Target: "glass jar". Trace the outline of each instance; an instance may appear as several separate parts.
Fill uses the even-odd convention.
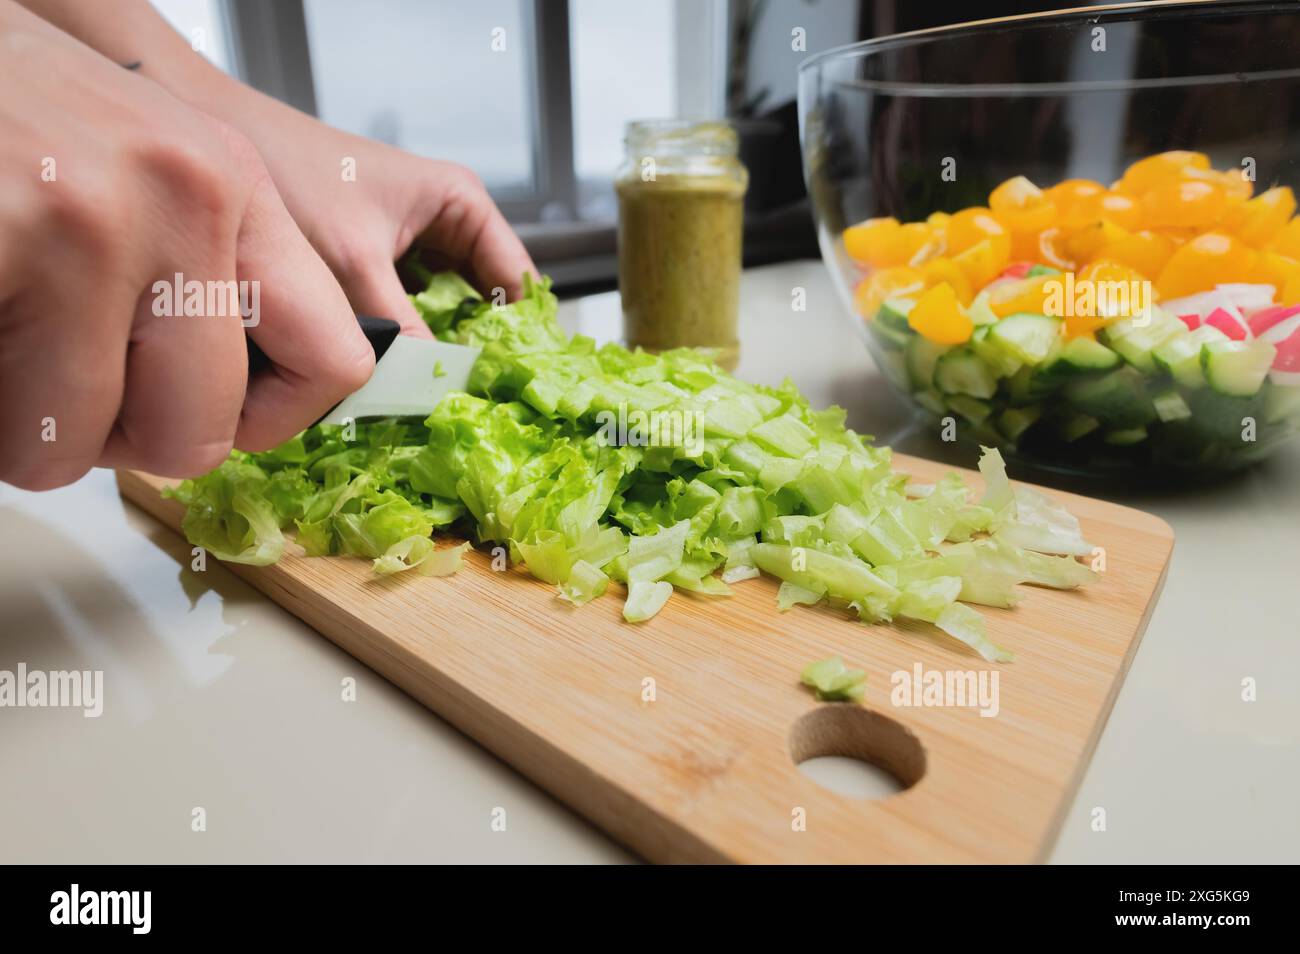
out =
[[[615,182],[619,203],[619,280],[627,345],[655,351],[687,346],[715,349],[718,364],[733,371],[739,356],[737,325],[744,197],[749,175],[737,157],[738,139],[734,129],[724,123],[662,120],[629,123],[626,136],[626,158]]]

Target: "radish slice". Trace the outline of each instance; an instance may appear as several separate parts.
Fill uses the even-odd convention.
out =
[[[1296,330],[1284,340],[1276,343],[1276,354],[1271,365],[1273,372],[1290,373],[1300,374],[1300,330]]]
[[[1256,312],[1249,316],[1248,323],[1253,335],[1260,336],[1276,325],[1296,315],[1300,315],[1300,305],[1293,306],[1272,306]]]
[[[1269,372],[1269,381],[1275,385],[1287,387],[1300,387],[1300,372],[1290,372],[1274,369]]]
[[[1201,325],[1201,319],[1199,314],[1193,313],[1187,314],[1179,314],[1177,317],[1187,326],[1189,330],[1195,330]]]
[[[1296,313],[1273,325],[1262,334],[1258,336],[1261,340],[1276,344],[1280,344],[1290,338],[1300,327],[1300,308]]]
[[[1244,340],[1247,336],[1248,329],[1244,322],[1236,318],[1223,308],[1217,308],[1205,318],[1204,324],[1215,328],[1222,332],[1229,338],[1233,340]]]
[[[1204,315],[1213,310],[1216,305],[1212,300],[1213,292],[1204,292],[1179,298],[1161,301],[1161,307],[1176,314],[1193,314]]]
[[[1268,307],[1273,303],[1276,292],[1275,286],[1266,284],[1230,283],[1217,285],[1215,291],[1221,294],[1240,310],[1253,310]]]
[[[1022,279],[1027,277],[1029,270],[1033,267],[1033,263],[1028,261],[1024,261],[1011,264],[997,277],[1002,278],[1011,278]]]
[[[1244,330],[1249,329],[1240,310],[1228,294],[1217,289],[1159,303],[1163,309],[1178,315],[1197,314],[1205,318],[1216,310],[1222,310],[1239,322]]]

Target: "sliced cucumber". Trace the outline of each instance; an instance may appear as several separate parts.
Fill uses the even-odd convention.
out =
[[[1016,373],[1022,366],[1022,362],[1008,353],[999,345],[990,342],[989,337],[993,324],[976,326],[969,344],[971,348],[990,368],[997,378],[1006,378]]]
[[[990,328],[990,341],[1023,363],[1033,365],[1039,363],[1051,353],[1053,345],[1059,341],[1061,324],[1058,319],[1044,315],[1025,313],[1016,313],[1006,317]]]
[[[1155,374],[1156,366],[1153,354],[1154,350],[1181,331],[1185,332],[1186,328],[1178,319],[1166,320],[1154,318],[1146,325],[1137,324],[1135,319],[1127,319],[1115,322],[1105,329],[1106,343],[1126,361],[1145,374]]]
[[[919,335],[912,335],[906,344],[906,366],[913,390],[931,390],[934,386],[934,371],[937,360],[953,346],[937,344]]]
[[[937,416],[941,416],[947,412],[947,407],[942,396],[937,391],[931,390],[913,392],[912,396],[923,408]]]
[[[989,418],[992,409],[989,403],[966,395],[958,394],[947,397],[946,402],[949,408],[974,425],[981,425]]]
[[[1264,406],[1265,422],[1272,424],[1276,424],[1292,418],[1300,422],[1300,386],[1282,386],[1269,383],[1265,393]]]
[[[1115,369],[1122,363],[1122,359],[1114,350],[1099,342],[1087,337],[1075,337],[1065,343],[1047,367],[1046,373],[1056,376],[1067,377],[1104,372]]]
[[[1247,419],[1264,420],[1264,396],[1262,392],[1244,397],[1229,396],[1217,392],[1212,388],[1202,388],[1184,393],[1184,397],[1193,413],[1191,419],[1170,426],[1186,427],[1194,433],[1198,443],[1220,442],[1240,448]]]
[[[1145,389],[1143,376],[1132,367],[1122,367],[1101,377],[1080,379],[1069,383],[1066,388],[1066,396],[1078,410],[1122,428],[1144,425],[1156,419],[1155,409]]]
[[[1156,367],[1172,376],[1182,387],[1195,388],[1204,386],[1205,379],[1200,366],[1200,353],[1202,345],[1209,342],[1229,340],[1226,335],[1213,326],[1203,325],[1194,330],[1172,336],[1153,350],[1152,357]]]
[[[1002,383],[1009,403],[1019,407],[1041,402],[1058,389],[1061,380],[1045,373],[1044,369],[1026,365]]]
[[[873,322],[869,326],[871,332],[879,343],[886,349],[894,351],[903,351],[911,339],[916,336],[912,333],[904,332],[880,323]]]
[[[1103,438],[1105,443],[1116,446],[1132,446],[1148,438],[1148,432],[1146,426],[1137,426],[1133,427],[1112,429],[1106,432]]]
[[[1114,320],[1105,326],[1103,332],[1107,338],[1120,338],[1135,334],[1148,334],[1164,338],[1177,332],[1186,330],[1186,325],[1174,315],[1157,307],[1153,307],[1151,315],[1147,317],[1138,317]]]
[[[989,366],[970,349],[962,347],[953,349],[939,356],[934,366],[934,382],[940,392],[947,394],[963,394],[982,399],[992,398],[997,388],[997,381]]]
[[[1059,424],[1058,432],[1062,439],[1072,443],[1095,431],[1101,426],[1101,422],[1096,418],[1086,414],[1074,413]]]
[[[1017,443],[1026,430],[1034,424],[1042,415],[1042,406],[1031,406],[1022,408],[1008,407],[998,415],[997,425],[1001,433],[1011,442]]]
[[[908,315],[915,304],[914,300],[903,298],[895,298],[885,300],[876,314],[876,322],[882,325],[902,332],[909,335],[914,334],[908,323]]]
[[[972,425],[971,430],[971,435],[975,441],[984,446],[995,447],[1006,447],[1010,444],[995,426],[991,418]]]
[[[998,322],[998,316],[993,312],[988,304],[988,295],[986,291],[981,291],[973,300],[970,306],[966,308],[967,315],[977,327],[992,325]]]
[[[1200,357],[1202,371],[1209,386],[1218,393],[1236,397],[1248,397],[1259,392],[1276,354],[1276,348],[1270,343],[1256,338],[1249,341],[1214,341],[1202,346]]]
[[[1152,396],[1152,402],[1158,417],[1162,422],[1184,420],[1191,417],[1191,410],[1175,387],[1170,386],[1162,389]]]

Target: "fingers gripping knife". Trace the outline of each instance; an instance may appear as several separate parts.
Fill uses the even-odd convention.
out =
[[[358,390],[345,398],[316,423],[342,424],[349,420],[396,416],[427,416],[447,393],[466,390],[471,369],[480,352],[478,348],[400,335],[398,322],[387,319],[358,316],[358,325],[376,353],[376,366],[370,379]],[[248,366],[250,376],[270,365],[270,360],[250,337],[248,341]]]

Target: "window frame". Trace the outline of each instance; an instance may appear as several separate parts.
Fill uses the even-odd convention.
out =
[[[531,117],[532,182],[529,186],[492,189],[492,196],[508,219],[518,224],[579,221],[580,184],[576,176],[571,56],[570,5],[568,0],[522,0],[523,31],[534,39],[527,51]],[[303,0],[221,0],[236,75],[250,85],[312,115],[318,114]],[[728,21],[733,0],[676,0],[678,50],[675,63],[679,114],[722,116]]]
[[[577,210],[573,163],[573,134],[568,1],[523,0],[521,7],[525,35],[535,39],[527,48],[531,126],[531,185],[493,189],[493,197],[511,221],[540,221],[544,219],[571,219]],[[232,55],[240,78],[256,88],[314,116],[317,112],[312,63],[303,0],[227,0],[222,4],[229,27]]]

